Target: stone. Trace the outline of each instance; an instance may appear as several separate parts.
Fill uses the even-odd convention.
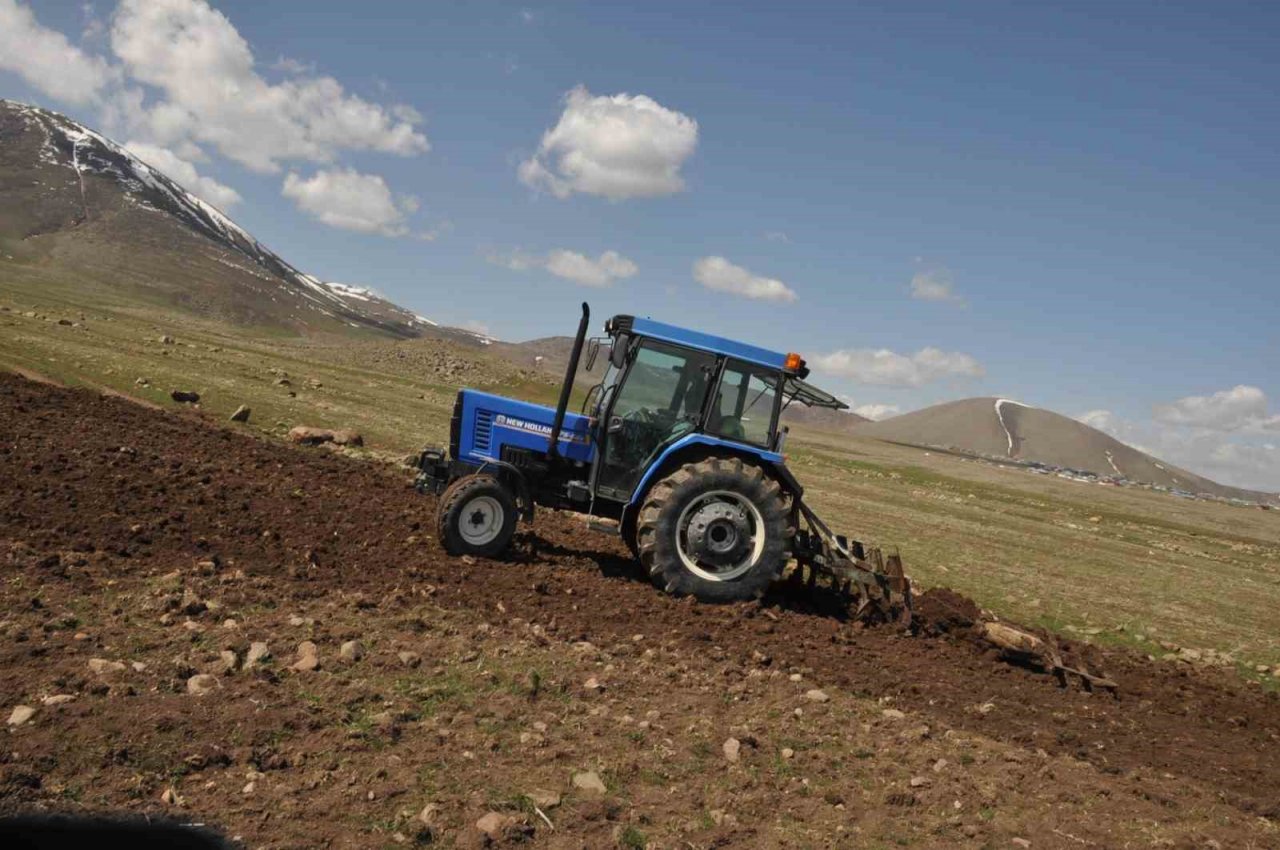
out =
[[[342,660],[348,663],[353,663],[363,658],[365,653],[363,646],[358,640],[352,640],[343,643],[340,647],[339,655]]]
[[[572,778],[572,783],[575,788],[589,794],[603,795],[607,793],[607,788],[598,774],[593,771],[575,773]]]
[[[558,807],[561,803],[562,797],[559,792],[541,789],[535,789],[525,796],[539,809],[548,810]]]
[[[229,650],[224,650],[220,652],[219,660],[216,666],[219,673],[226,674],[233,673],[239,666],[239,659],[235,651]]]
[[[831,698],[823,691],[819,689],[813,689],[805,692],[805,698],[812,702],[825,703]]]
[[[788,748],[784,747],[781,751],[781,757],[785,760],[789,760],[795,757],[795,752],[792,748]]]
[[[54,706],[66,704],[75,700],[75,696],[70,694],[57,694],[44,697],[41,701],[44,706]]]
[[[160,338],[160,342],[165,345],[172,345],[176,342],[173,337],[169,335],[164,335]]]
[[[218,687],[218,681],[216,677],[210,674],[197,674],[188,679],[186,685],[188,693],[195,696],[202,696],[212,692]]]
[[[32,707],[24,705],[18,705],[13,708],[8,720],[8,725],[16,727],[23,725],[30,721],[36,715],[36,709]]]
[[[200,399],[200,394],[194,391],[178,390],[172,390],[170,394],[171,399],[176,402],[187,403],[198,403]]]
[[[299,659],[292,665],[292,669],[305,672],[314,671],[319,668],[318,648],[315,643],[308,641],[304,641],[298,645],[297,654]]]
[[[734,763],[738,762],[740,758],[741,742],[736,738],[730,737],[723,742],[722,749],[724,756],[729,762]]]
[[[363,446],[363,438],[358,432],[344,429],[325,429],[306,426],[296,426],[288,432],[288,439],[293,442],[308,445],[316,445],[330,442],[339,445]]]
[[[244,665],[245,669],[251,668],[271,658],[271,653],[267,644],[259,641],[260,642],[252,642],[246,655]]]
[[[523,819],[510,815],[498,812],[490,811],[476,821],[475,826],[478,832],[490,842],[494,843],[519,840],[532,834],[533,830]]]
[[[925,787],[931,784],[931,780],[929,778],[922,776],[916,776],[911,779],[909,783],[912,788],[918,788]]]
[[[603,692],[605,689],[605,685],[597,680],[595,677],[591,677],[584,682],[583,689],[588,692],[597,694]]]
[[[251,413],[251,409],[247,406],[242,404],[238,406],[236,410],[229,416],[229,421],[236,422],[246,422],[249,420]]]
[[[402,665],[412,668],[417,668],[421,662],[421,658],[418,653],[411,651],[401,651],[396,654]]]
[[[905,713],[897,709],[890,708],[882,710],[881,714],[885,719],[894,720],[901,720],[906,717]]]
[[[1031,842],[1027,839],[1019,837],[1014,837],[1011,841],[1012,845],[1022,848],[1029,848],[1032,846]]]
[[[441,817],[443,811],[442,807],[435,803],[429,803],[417,814],[417,819],[424,825],[432,829],[439,829]]]
[[[124,663],[120,662],[97,658],[93,658],[88,661],[88,665],[92,672],[100,676],[107,675],[113,673],[125,671],[126,667]]]

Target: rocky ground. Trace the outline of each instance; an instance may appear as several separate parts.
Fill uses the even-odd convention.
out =
[[[848,624],[829,607],[777,594],[753,605],[707,607],[668,598],[636,578],[619,543],[585,532],[577,519],[544,512],[506,562],[449,559],[429,536],[433,502],[413,492],[403,471],[209,426],[194,413],[160,413],[121,400],[2,375],[0,389],[0,680],[7,739],[0,756],[0,811],[124,811],[214,825],[252,847],[486,846],[524,841],[546,847],[1280,847],[1279,700],[1227,672],[1159,662],[1121,651],[1071,649],[1120,683],[1118,694],[1092,693],[1004,661],[975,638],[964,601],[936,590],[922,600],[922,634]]]

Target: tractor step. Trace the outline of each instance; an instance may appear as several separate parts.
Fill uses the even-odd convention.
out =
[[[594,517],[589,517],[586,524],[587,529],[594,532],[616,536],[620,536],[620,525],[619,521],[610,519]]]

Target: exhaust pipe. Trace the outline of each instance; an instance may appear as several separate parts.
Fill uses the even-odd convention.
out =
[[[588,304],[583,301],[581,319],[571,352],[555,414],[551,431],[548,456],[553,459],[559,457],[558,443],[575,379],[588,328],[590,313]]]

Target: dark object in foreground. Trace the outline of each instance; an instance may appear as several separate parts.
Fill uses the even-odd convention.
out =
[[[170,396],[175,402],[196,403],[200,401],[200,395],[196,392],[192,391],[172,390]]]
[[[164,848],[181,848],[185,850],[227,850],[235,845],[203,824],[186,824],[173,821],[146,820],[141,818],[116,818],[100,816],[21,815],[0,819],[0,846],[12,850],[78,850],[82,848],[123,846],[136,850],[160,850]]]

